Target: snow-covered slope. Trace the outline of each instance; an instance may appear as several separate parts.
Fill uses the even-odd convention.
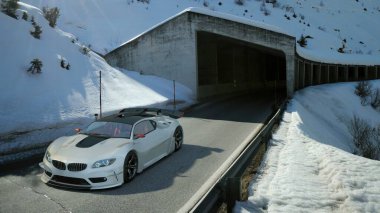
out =
[[[102,90],[103,112],[115,110],[127,107],[152,105],[166,102],[173,97],[173,82],[153,76],[145,76],[138,73],[125,70],[120,71],[108,65],[104,59],[90,51],[87,56],[81,52],[81,44],[74,39],[73,35],[62,31],[58,28],[51,28],[41,14],[41,10],[33,6],[21,3],[18,13],[20,18],[22,11],[28,12],[28,20],[14,19],[0,12],[0,62],[1,66],[0,91],[0,153],[19,145],[16,141],[8,139],[13,137],[6,134],[13,132],[18,132],[21,143],[30,144],[37,142],[46,142],[68,132],[72,134],[73,125],[81,126],[88,123],[89,119],[93,120],[93,114],[99,112],[99,71],[102,70]],[[185,100],[187,104],[192,103],[192,91],[177,83],[176,87],[177,99]],[[38,74],[33,74],[26,71],[30,66],[30,62],[37,57],[43,62],[42,73]],[[35,38],[29,33],[33,28],[30,20],[32,16],[43,31],[39,40]],[[54,130],[61,132],[52,134],[45,132],[45,136],[40,132],[33,134],[28,133],[39,129]],[[66,70],[60,66],[61,58],[70,64],[70,69]]]
[[[291,100],[278,130],[273,137],[271,144],[255,180],[250,187],[250,196],[247,202],[238,202],[235,208],[235,212],[380,212],[380,161],[371,160],[352,154],[356,150],[348,130],[347,125],[355,114],[373,126],[380,124],[380,112],[375,110],[370,106],[361,106],[359,98],[354,93],[356,83],[338,83],[340,84],[325,85],[310,87],[296,93],[295,97]],[[380,80],[373,81],[374,88],[380,88]]]
[[[297,50],[300,55],[313,60],[332,63],[355,64],[380,64],[380,40],[376,38],[380,37],[380,29],[377,25],[380,18],[380,2],[372,0],[317,0],[277,0],[275,4],[268,3],[264,0],[242,0],[242,5],[236,4],[234,0],[225,1],[217,0],[150,0],[148,4],[137,0],[68,0],[64,1],[58,0],[23,0],[40,8],[47,5],[51,7],[56,6],[62,11],[57,24],[65,31],[73,33],[83,42],[91,45],[98,52],[105,53],[143,32],[147,29],[190,7],[201,7],[211,10],[230,14],[282,28],[287,33],[299,39],[302,34],[312,36],[314,39],[308,39],[308,44],[304,49],[297,45]],[[342,47],[344,42],[344,54],[338,53],[338,49]]]

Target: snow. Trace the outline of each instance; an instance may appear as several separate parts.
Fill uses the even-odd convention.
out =
[[[248,25],[257,27],[271,31],[281,33],[286,35],[286,31],[285,31],[280,28],[279,27],[266,24],[263,22],[261,22],[253,20],[248,20],[248,19],[233,15],[225,13],[213,11],[208,9],[203,8],[191,7],[190,7],[173,16],[153,26],[147,30],[138,35],[122,44],[119,46],[122,46],[127,43],[129,43],[152,30],[177,17],[187,12],[191,12],[206,15],[223,19]]]
[[[195,11],[248,24],[261,27],[294,36],[297,40],[303,35],[310,35],[314,39],[308,39],[308,45],[304,48],[297,45],[297,53],[308,59],[323,62],[341,64],[374,65],[380,65],[380,29],[377,24],[380,17],[380,2],[371,0],[347,1],[342,4],[342,0],[322,0],[318,1],[312,0],[277,0],[278,4],[264,3],[260,0],[245,0],[243,5],[237,5],[235,1],[199,0],[164,0],[166,1],[151,0],[149,4],[131,0],[114,0],[110,1],[94,0],[69,0],[65,1],[57,0],[24,0],[26,3],[40,7],[47,6],[52,7],[56,6],[61,10],[61,15],[58,20],[58,25],[62,30],[72,33],[82,42],[86,44],[91,44],[96,51],[104,54],[143,33],[147,30],[187,10]],[[336,52],[346,40],[344,54]]]
[[[16,20],[0,12],[0,31],[2,35],[0,42],[0,59],[1,63],[0,94],[0,154],[12,153],[20,149],[48,142],[60,136],[74,133],[73,128],[82,127],[94,119],[94,113],[99,113],[99,71],[102,70],[102,102],[103,112],[108,113],[124,108],[139,106],[157,106],[167,108],[173,108],[168,102],[173,99],[173,81],[154,76],[150,76],[127,70],[119,70],[108,65],[103,58],[91,51],[86,55],[81,52],[82,44],[74,39],[73,34],[65,32],[58,28],[51,28],[42,15],[41,10],[33,6],[21,3],[18,13],[21,18],[22,11],[26,11],[29,17],[28,22],[22,19]],[[182,102],[182,106],[194,103],[192,90],[176,82],[176,98]],[[34,58],[40,59],[43,65],[41,74],[31,74],[26,71]],[[42,28],[41,38],[37,39],[31,36],[29,32],[33,29],[30,19],[33,15],[35,20]],[[69,70],[61,68],[60,63],[62,57],[71,65]]]
[[[248,202],[237,202],[234,211],[239,212],[378,212],[380,208],[380,162],[352,154],[355,148],[347,128],[348,121],[355,115],[369,122],[372,126],[380,123],[380,112],[375,110],[370,106],[361,106],[359,97],[354,94],[356,83],[337,83],[339,84],[323,85],[310,87],[297,92],[289,104],[284,114],[283,119],[277,131],[270,142],[270,147],[254,180],[250,185]],[[380,80],[372,81],[374,88],[380,88]]]
[[[80,52],[82,45],[89,45],[96,51],[104,54],[156,26],[186,11],[191,11],[261,27],[293,36],[298,39],[303,35],[312,37],[305,48],[296,45],[297,54],[308,59],[328,63],[364,65],[380,65],[380,29],[377,24],[380,19],[380,2],[372,0],[345,1],[339,0],[277,0],[278,6],[258,0],[245,0],[243,5],[237,5],[235,1],[199,0],[153,0],[148,4],[133,0],[23,0],[18,11],[19,16],[24,11],[33,16],[43,31],[40,41],[34,38],[29,33],[32,28],[30,21],[16,20],[0,13],[0,60],[1,66],[0,93],[0,165],[4,159],[3,155],[13,153],[9,158],[19,159],[18,150],[26,150],[35,147],[43,147],[50,141],[60,136],[73,134],[73,128],[84,126],[93,119],[93,114],[99,112],[99,70],[102,70],[103,111],[109,112],[126,107],[153,105],[165,107],[172,97],[172,81],[127,70],[121,70],[111,67],[98,55],[93,52],[85,55]],[[249,202],[238,202],[235,212],[302,212],[377,212],[380,208],[380,163],[351,154],[355,149],[345,124],[355,113],[374,125],[380,121],[380,113],[368,106],[362,107],[358,98],[353,93],[355,83],[342,83],[312,87],[298,91],[290,102],[279,129],[271,142],[271,146],[256,178],[251,185]],[[58,7],[61,13],[56,28],[50,28],[40,9],[45,6]],[[176,97],[190,104],[194,101],[192,91],[177,83]],[[26,72],[33,58],[40,58],[43,63],[42,73],[34,75]],[[61,57],[71,64],[70,70],[61,69],[60,64]],[[336,52],[344,44],[345,54]],[[380,81],[373,81],[379,88]]]

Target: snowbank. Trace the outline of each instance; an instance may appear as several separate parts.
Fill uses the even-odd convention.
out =
[[[235,208],[235,212],[330,212],[334,211],[341,212],[377,212],[380,208],[380,162],[353,155],[354,147],[346,125],[355,113],[372,124],[380,123],[380,112],[373,110],[370,106],[362,107],[359,99],[354,93],[355,83],[340,83],[331,85],[324,85],[307,88],[296,93],[293,99],[289,104],[279,128],[271,141],[271,145],[256,178],[250,185],[250,195],[247,202],[238,202]],[[375,87],[380,88],[380,80],[373,81]]]
[[[301,1],[295,0],[277,0],[277,4],[265,3],[255,0],[243,1],[243,5],[239,5],[232,1],[226,1],[172,0],[166,0],[164,4],[160,1],[151,0],[149,4],[130,0],[82,0],[78,1],[70,0],[66,1],[56,0],[25,0],[23,1],[41,8],[47,5],[51,7],[60,7],[61,15],[58,20],[58,26],[65,31],[73,33],[81,41],[92,46],[97,52],[105,53],[110,51],[156,25],[192,7],[194,11],[257,26],[291,35],[299,39],[302,34],[312,36],[314,39],[308,39],[308,45],[304,48],[297,45],[297,52],[302,56],[311,60],[329,63],[345,64],[380,65],[380,28],[376,27],[380,18],[380,2],[371,0],[350,1],[332,0],[325,1],[305,0]],[[343,47],[344,43],[344,54],[338,52],[339,48]]]
[[[43,17],[40,9],[21,3],[19,12],[24,11],[28,13],[28,20],[14,19],[0,12],[0,31],[2,35],[0,42],[0,61],[1,67],[0,90],[0,155],[5,154],[9,150],[13,150],[17,147],[30,146],[30,144],[50,141],[63,134],[72,134],[75,126],[82,127],[94,118],[93,114],[99,112],[99,71],[102,70],[102,91],[103,113],[127,107],[159,105],[166,107],[165,103],[172,99],[173,93],[173,82],[153,76],[148,76],[125,70],[119,70],[108,65],[104,59],[91,51],[86,55],[81,52],[82,44],[75,39],[70,33],[66,33],[58,28],[51,28]],[[194,101],[192,91],[184,86],[176,84],[176,97],[188,105]],[[30,66],[30,62],[37,57],[43,62],[42,73],[34,74],[26,71]],[[42,28],[41,38],[37,39],[31,36],[30,32],[33,28],[30,20],[32,16]],[[71,65],[69,70],[61,67],[61,58]]]

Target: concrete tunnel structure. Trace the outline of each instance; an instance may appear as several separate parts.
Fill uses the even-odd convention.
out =
[[[156,26],[124,44],[107,54],[105,58],[110,65],[118,67],[158,76],[179,82],[190,88],[198,100],[212,96],[238,92],[255,91],[268,88],[275,88],[285,95],[292,96],[295,88],[295,38],[273,27],[242,18],[234,16],[198,8],[190,8]]]

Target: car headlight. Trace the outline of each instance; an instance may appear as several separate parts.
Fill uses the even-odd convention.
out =
[[[49,151],[46,151],[45,157],[47,161],[51,163],[52,162],[51,155]]]
[[[114,158],[110,158],[112,159],[105,159],[97,161],[92,165],[92,168],[98,168],[108,166],[114,163],[116,159]]]

